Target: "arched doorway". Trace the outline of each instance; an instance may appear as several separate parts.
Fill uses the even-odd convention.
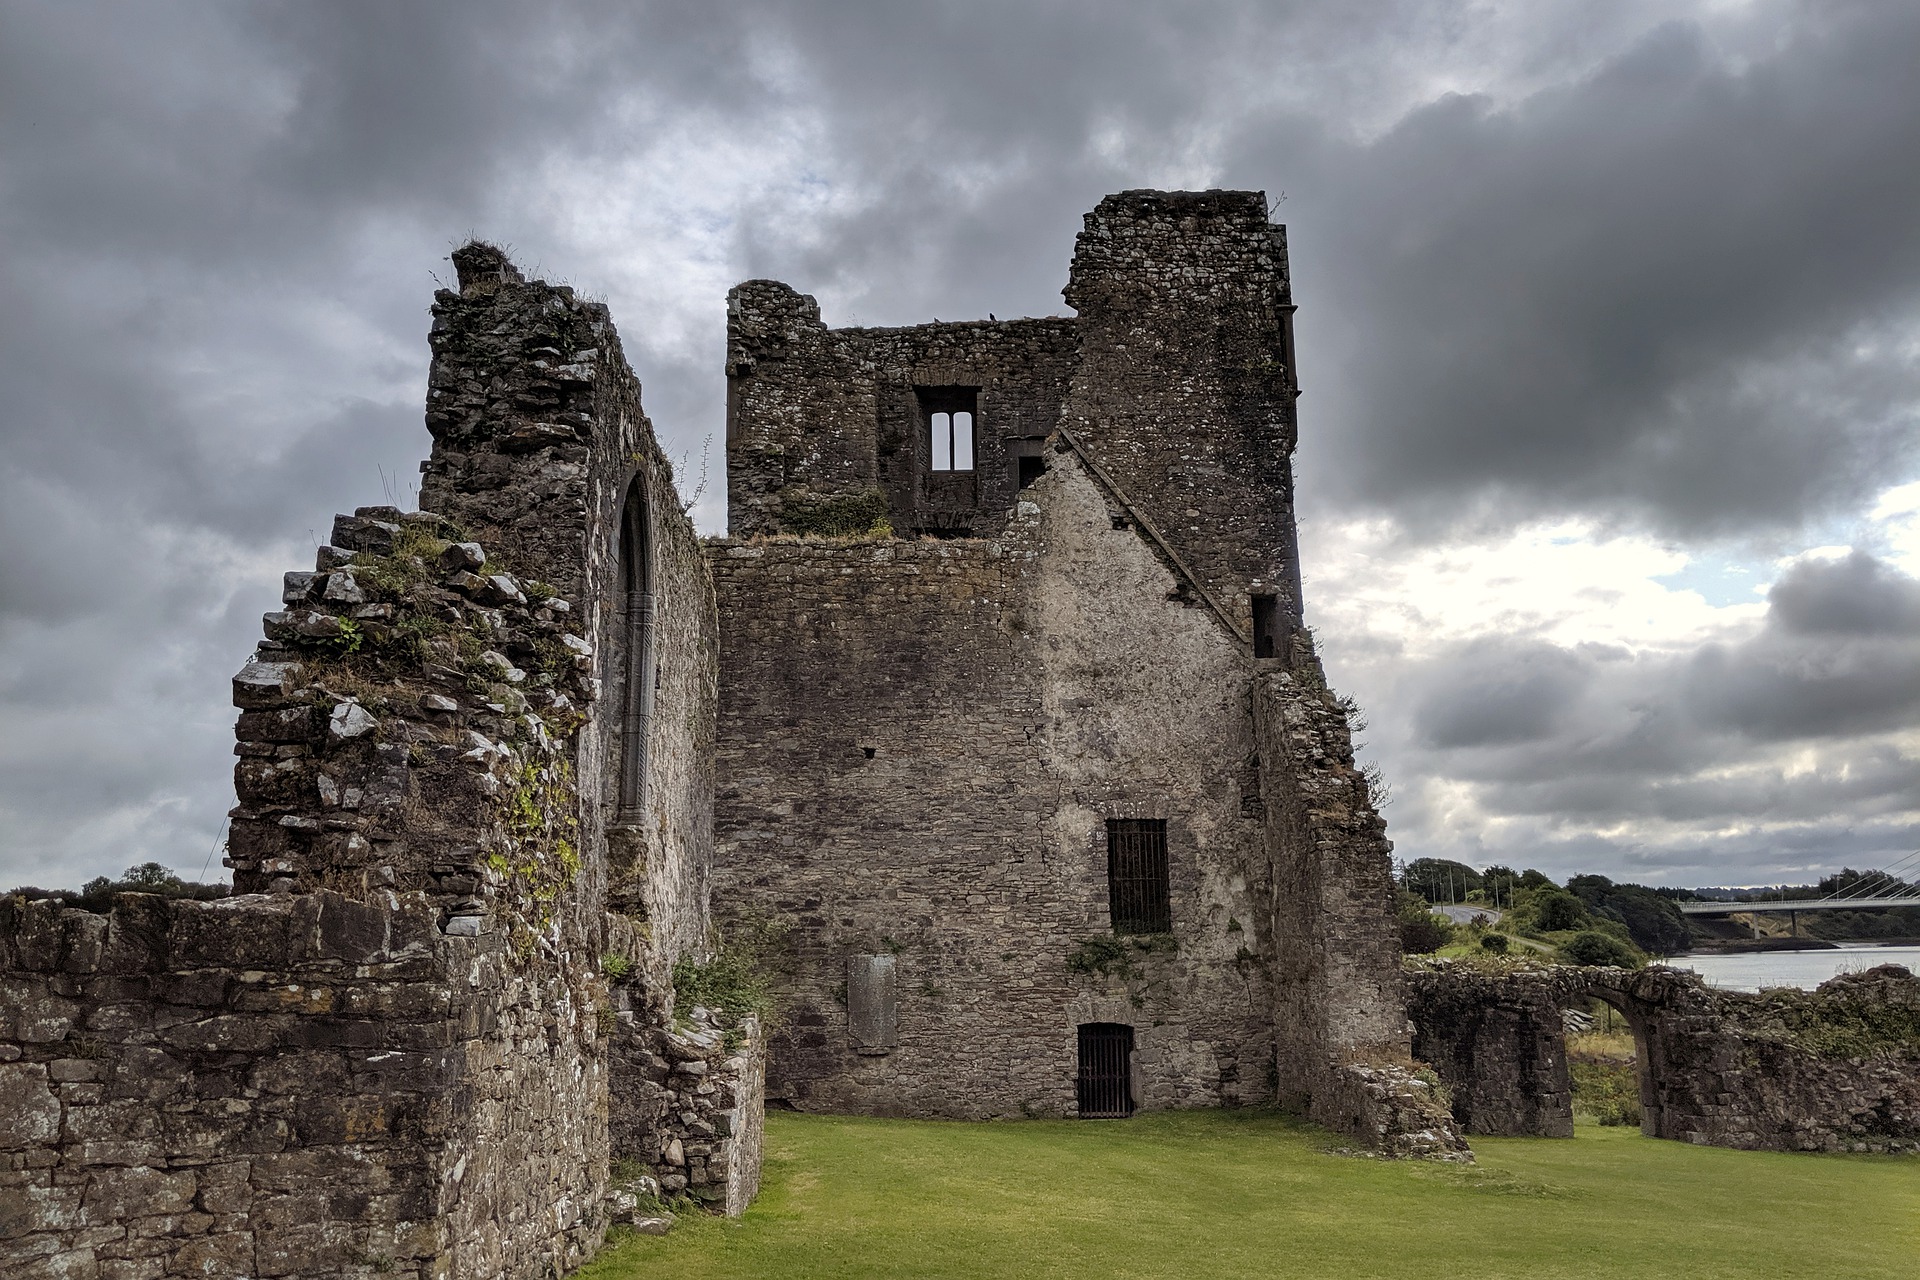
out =
[[[1604,1125],[1634,1125],[1650,1138],[1660,1136],[1660,1100],[1654,1084],[1658,1065],[1654,1061],[1644,1013],[1625,994],[1597,985],[1582,993],[1584,997],[1564,1007],[1565,1011],[1585,1017],[1565,1020],[1563,1050],[1571,1088],[1571,1101],[1575,1114]]]
[[[648,768],[648,746],[657,673],[653,646],[654,602],[652,586],[650,521],[643,476],[636,476],[630,484],[622,509],[619,550],[618,656],[621,685],[619,696],[619,785],[616,820],[622,826],[639,825],[645,814]]]

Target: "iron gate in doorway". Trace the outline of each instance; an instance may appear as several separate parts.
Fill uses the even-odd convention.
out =
[[[1078,1027],[1078,1113],[1081,1118],[1125,1118],[1133,1113],[1135,1105],[1131,1087],[1131,1058],[1134,1045],[1134,1028],[1125,1024],[1093,1023]]]

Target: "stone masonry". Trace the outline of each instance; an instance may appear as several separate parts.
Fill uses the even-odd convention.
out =
[[[673,1007],[672,968],[707,948],[716,641],[710,578],[604,308],[520,275],[496,249],[472,244],[455,253],[461,288],[436,295],[427,422],[434,438],[419,513],[369,507],[338,519],[313,571],[292,572],[257,652],[234,680],[238,745],[229,857],[237,896],[207,903],[122,895],[107,915],[12,899],[0,905],[0,1258],[10,1277],[302,1276],[549,1277],[591,1257],[607,1226],[611,1164],[638,1160],[738,1213],[757,1184],[760,1035]],[[654,1048],[672,1058],[666,1081],[646,1078]]]
[[[1328,691],[1301,621],[1290,468],[1296,394],[1285,239],[1258,192],[1116,194],[1087,216],[1065,292],[1076,317],[829,330],[813,300],[776,281],[747,282],[729,299],[729,537],[709,549],[722,620],[715,882],[724,911],[785,921],[792,941],[788,1016],[771,1043],[769,1097],[791,1107],[968,1117],[1076,1114],[1082,1027],[1128,1038],[1130,1106],[1161,1108],[1287,1101],[1391,1149],[1462,1149],[1411,1064],[1384,831],[1353,762],[1343,704]],[[1110,912],[1109,825],[1164,824],[1170,931],[1117,934]],[[964,413],[972,447],[945,443]]]
[[[1451,1091],[1454,1116],[1468,1132],[1517,1136],[1572,1137],[1573,1120],[1561,1009],[1599,997],[1623,1012],[1635,1035],[1644,1132],[1650,1136],[1745,1149],[1920,1153],[1920,978],[1895,965],[1836,977],[1812,993],[1786,989],[1752,994],[1708,989],[1695,974],[1658,967],[1637,971],[1567,967],[1490,974],[1443,962],[1416,971],[1411,978],[1416,1052],[1435,1067]]]

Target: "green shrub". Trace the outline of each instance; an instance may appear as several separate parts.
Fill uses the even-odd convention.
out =
[[[1562,957],[1572,964],[1637,968],[1645,964],[1645,957],[1629,944],[1610,934],[1596,929],[1587,929],[1576,933],[1559,947]]]
[[[1497,933],[1489,933],[1481,938],[1480,945],[1483,950],[1497,954],[1504,954],[1508,952],[1510,947],[1510,940],[1505,934]]]
[[[33,886],[19,886],[7,893],[30,899],[56,899],[64,905],[98,913],[107,913],[112,909],[115,896],[121,893],[144,893],[170,898],[210,900],[228,896],[232,892],[228,885],[184,881],[162,864],[150,862],[127,868],[118,881],[103,876],[88,880],[78,892],[66,889],[47,890]]]
[[[1445,946],[1454,938],[1454,926],[1447,919],[1432,912],[1424,898],[1403,886],[1397,890],[1397,920],[1403,953],[1410,955],[1429,954]]]
[[[1586,928],[1591,925],[1590,916],[1580,899],[1572,893],[1555,887],[1534,891],[1533,902],[1533,914],[1536,927],[1544,933]]]
[[[1131,935],[1099,934],[1082,939],[1064,960],[1068,972],[1085,975],[1112,976],[1127,980],[1137,976],[1136,960],[1143,955],[1178,950],[1177,941],[1172,934],[1153,934]]]
[[[750,1014],[765,1024],[772,1024],[778,1012],[776,989],[785,954],[786,926],[749,917],[735,922],[724,932],[716,931],[711,955],[705,962],[684,956],[674,964],[673,975],[676,1009],[683,1013],[698,1004],[718,1013],[724,1026],[735,1027]]]

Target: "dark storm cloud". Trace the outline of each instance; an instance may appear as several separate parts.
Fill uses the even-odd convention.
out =
[[[1508,511],[1581,509],[1686,530],[1782,529],[1874,490],[1892,469],[1911,469],[1917,374],[1905,340],[1920,315],[1920,114],[1920,8],[1844,4],[1755,11],[1775,25],[1773,44],[1745,60],[1718,51],[1699,27],[1670,23],[1585,78],[1507,105],[1462,95],[1419,109],[1369,146],[1323,158],[1286,212],[1295,220],[1302,314],[1303,379],[1333,378],[1314,478],[1382,504],[1443,515],[1489,499]],[[1250,130],[1243,145],[1252,157],[1270,144]]]
[[[706,235],[734,278],[771,273],[823,297],[836,324],[1055,312],[1078,217],[1108,190],[1210,182],[1288,192],[1305,368],[1304,509],[1427,518],[1583,509],[1612,522],[1780,533],[1902,471],[1913,425],[1916,171],[1920,14],[1892,5],[1764,5],[1656,27],[1671,5],[1543,3],[1509,11],[1406,0],[1337,4],[706,3],[49,5],[0,2],[0,645],[0,879],[72,880],[152,856],[196,871],[227,807],[225,686],[283,569],[302,562],[332,511],[405,495],[423,450],[424,308],[448,247],[471,231],[513,243],[521,261],[610,296],[670,455],[690,460],[719,420],[718,295],[671,296],[669,263],[612,265],[581,253],[575,222],[610,207],[686,209],[649,165],[662,139],[782,172],[701,205]],[[1505,767],[1514,812],[1606,812],[1593,778],[1637,777],[1650,797],[1741,743],[1843,739],[1907,713],[1910,582],[1849,561],[1835,578],[1803,566],[1777,588],[1768,633],[1747,646],[1647,663],[1529,645],[1475,648],[1404,674],[1404,756],[1478,778]],[[1756,802],[1701,787],[1619,810],[1623,820]],[[1623,855],[1624,844],[1560,832],[1565,847]],[[1899,788],[1903,760],[1851,772]]]
[[[1920,633],[1920,582],[1857,548],[1838,561],[1810,559],[1795,564],[1769,591],[1770,619],[1784,632],[1810,636],[1887,635],[1912,637]]]

